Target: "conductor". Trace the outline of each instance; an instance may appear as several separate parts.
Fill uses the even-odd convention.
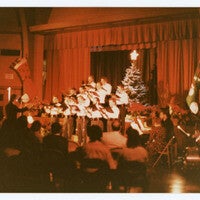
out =
[[[29,109],[26,107],[22,108],[18,108],[18,107],[19,106],[15,105],[15,101],[17,97],[17,95],[16,94],[12,94],[10,100],[6,106],[5,107],[6,114],[6,118],[9,123],[15,123],[17,119],[17,113],[19,112],[23,112]]]

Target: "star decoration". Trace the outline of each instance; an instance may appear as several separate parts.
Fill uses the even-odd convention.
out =
[[[137,60],[138,55],[139,55],[136,50],[133,50],[130,55],[131,56],[131,60]]]

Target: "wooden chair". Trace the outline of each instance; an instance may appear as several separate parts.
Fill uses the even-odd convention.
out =
[[[43,168],[44,172],[48,178],[50,183],[52,187],[50,189],[52,190],[49,192],[59,192],[63,190],[65,186],[64,186],[67,174],[67,159],[65,155],[61,152],[57,150],[53,149],[45,149],[42,154],[42,165],[41,167]]]
[[[80,187],[80,192],[106,192],[106,189],[110,179],[110,171],[107,162],[99,159],[83,159],[81,163],[81,170],[80,168],[81,174],[80,173],[81,179],[81,181],[82,183]]]

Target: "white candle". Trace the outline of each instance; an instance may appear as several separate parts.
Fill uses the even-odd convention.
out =
[[[11,93],[11,87],[9,87],[7,88],[8,92],[8,101],[10,101]]]

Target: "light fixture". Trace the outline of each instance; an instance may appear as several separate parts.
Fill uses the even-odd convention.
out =
[[[35,121],[34,120],[32,116],[30,115],[28,115],[27,118],[28,123],[31,124]]]

